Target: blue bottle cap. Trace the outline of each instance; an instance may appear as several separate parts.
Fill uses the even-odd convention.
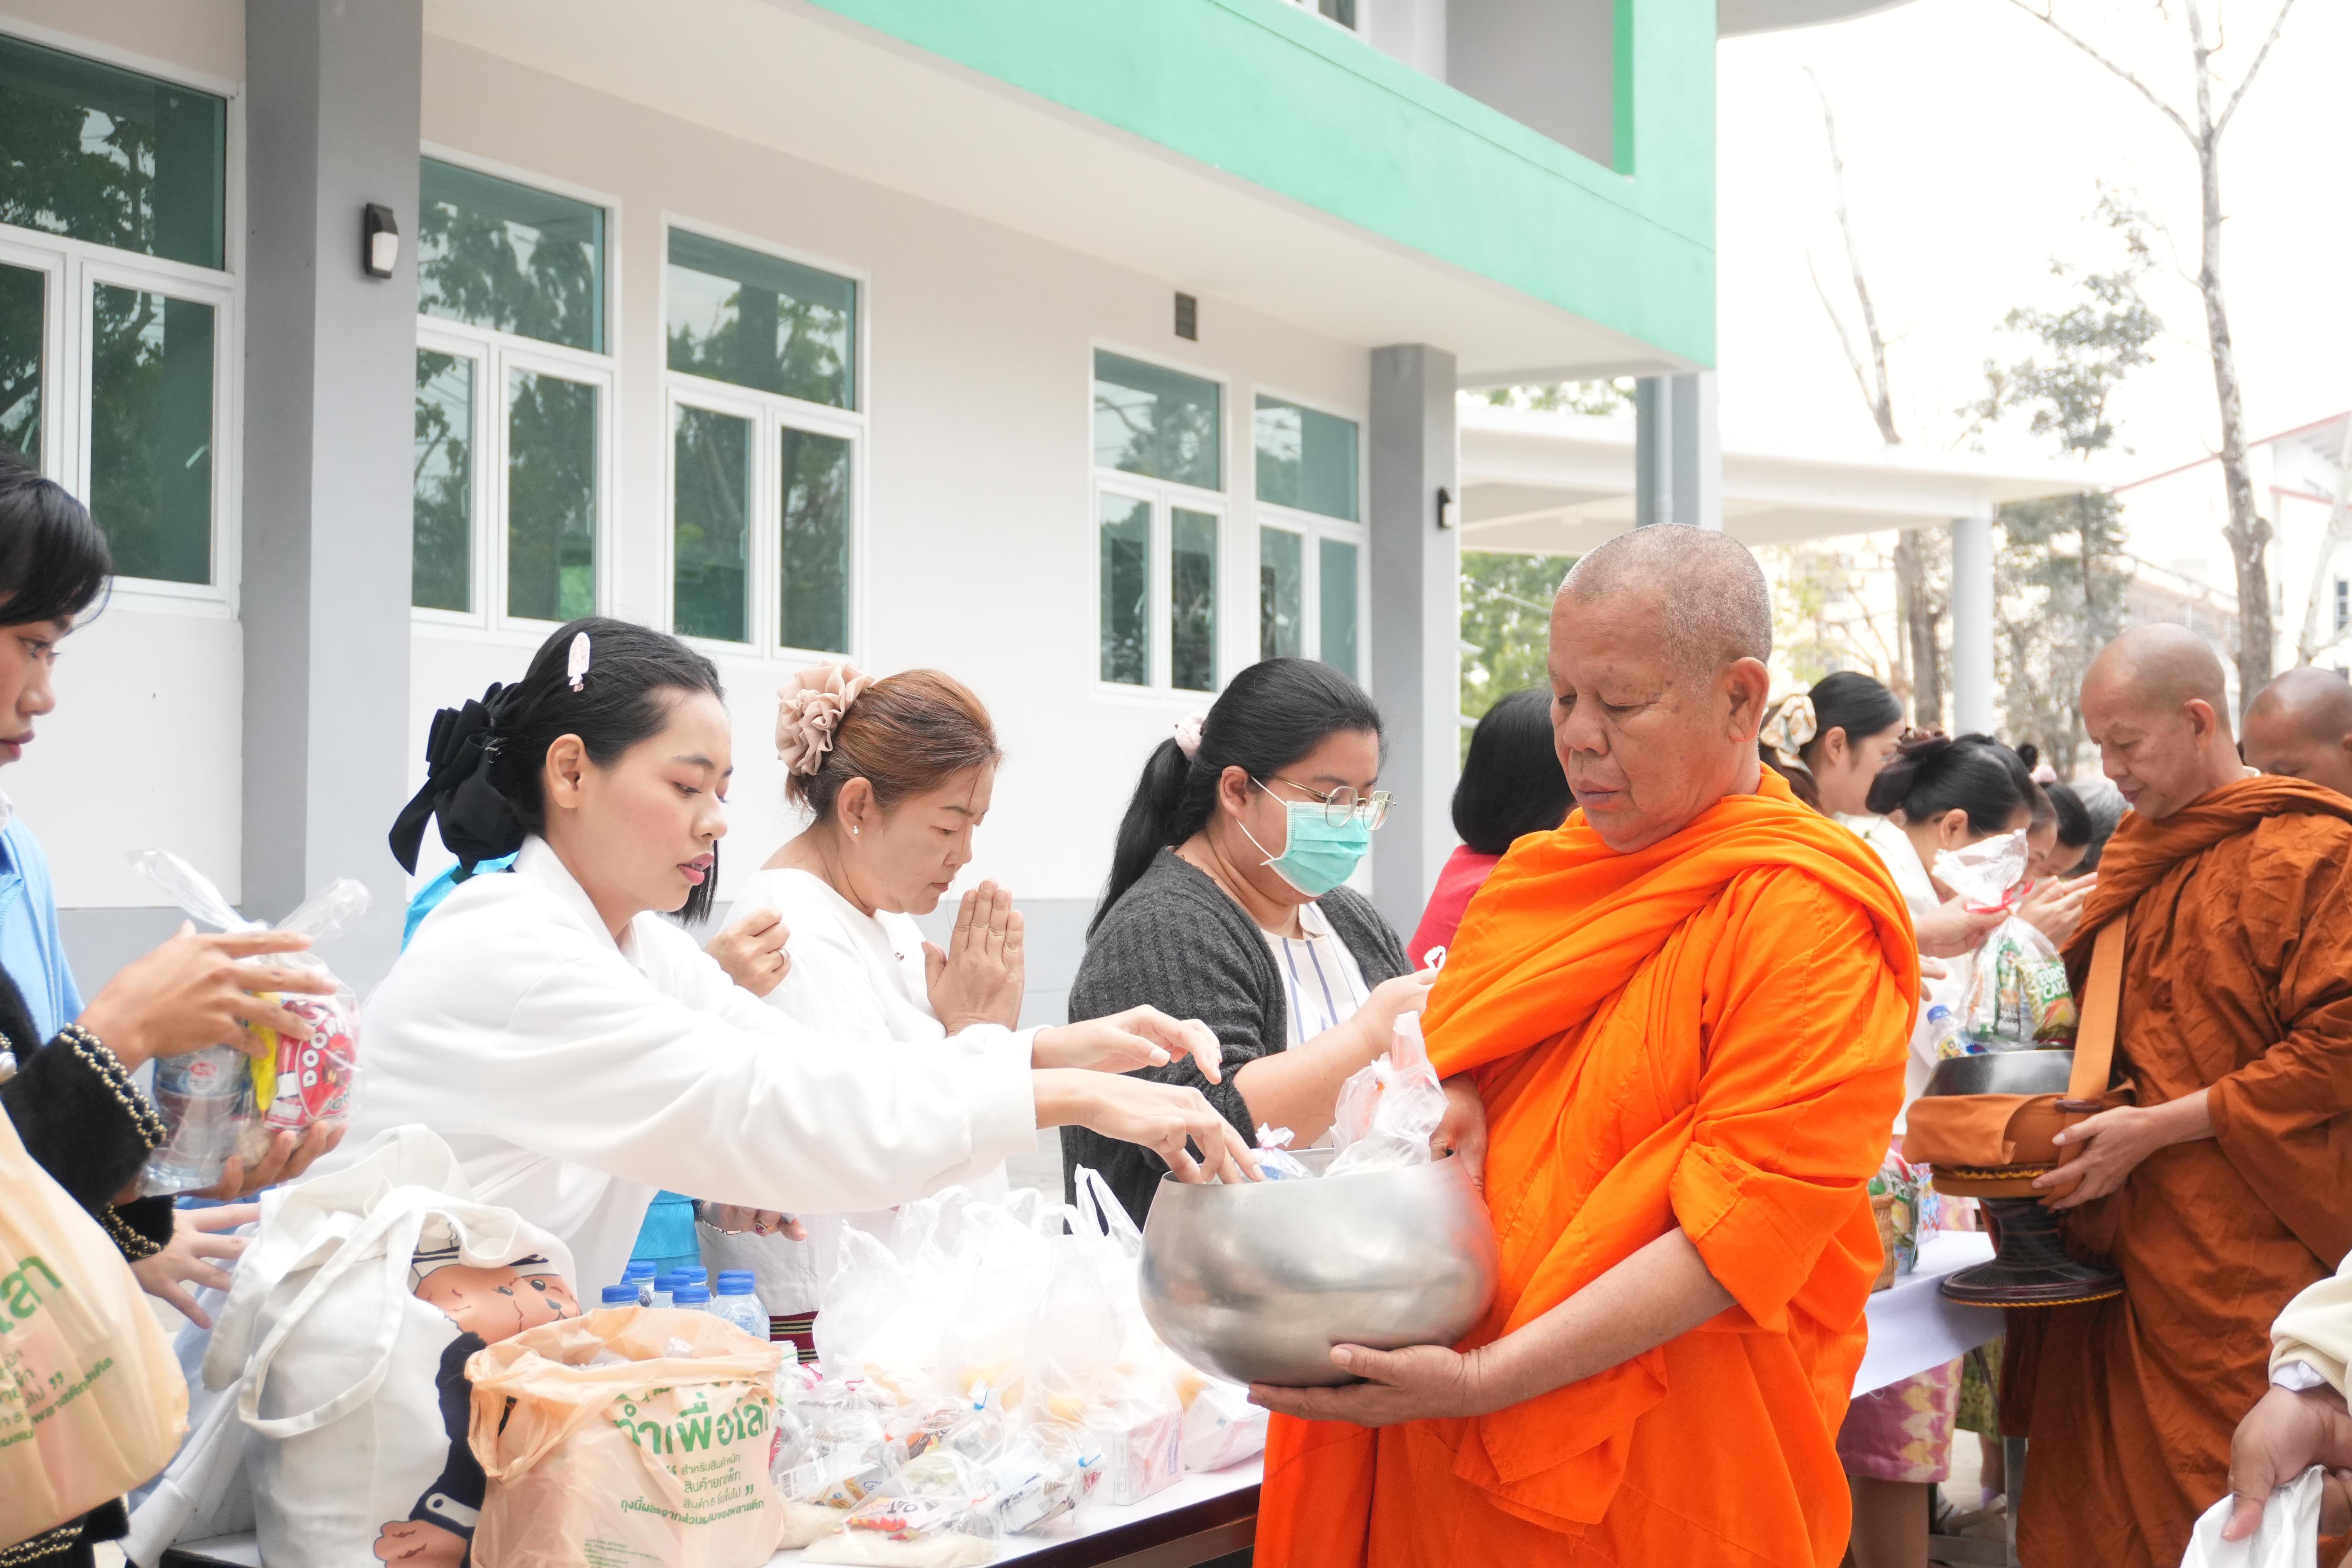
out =
[[[625,1279],[631,1280],[654,1279],[658,1271],[651,1260],[630,1260],[625,1270]]]
[[[677,1271],[660,1273],[654,1280],[654,1289],[658,1291],[673,1292],[681,1285],[691,1282],[688,1277]]]
[[[680,1279],[707,1283],[709,1278],[709,1270],[701,1265],[684,1265],[674,1271]]]
[[[721,1274],[717,1289],[719,1294],[730,1295],[749,1295],[753,1293],[754,1281],[750,1276],[731,1272]]]
[[[638,1287],[632,1281],[603,1287],[602,1304],[605,1306],[635,1306],[638,1302],[639,1293]]]
[[[673,1306],[679,1307],[708,1304],[711,1299],[709,1288],[701,1283],[688,1282],[679,1284],[672,1293]]]
[[[719,1272],[718,1279],[721,1282],[733,1279],[740,1279],[747,1281],[753,1281],[756,1277],[754,1271],[747,1269],[724,1269]]]

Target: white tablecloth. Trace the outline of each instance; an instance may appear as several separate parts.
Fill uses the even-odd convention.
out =
[[[1991,1258],[1994,1249],[1990,1237],[1978,1232],[1942,1232],[1922,1246],[1915,1271],[1899,1277],[1889,1289],[1872,1295],[1867,1305],[1869,1344],[1854,1384],[1854,1394],[1864,1393],[1944,1363],[2001,1334],[2004,1316],[1998,1309],[1965,1306],[1945,1300],[1938,1288],[1945,1276]]]

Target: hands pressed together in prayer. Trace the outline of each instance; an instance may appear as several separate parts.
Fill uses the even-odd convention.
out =
[[[2159,1149],[2215,1135],[2205,1089],[2154,1107],[2126,1106],[2098,1113],[2056,1134],[2053,1142],[2063,1147],[2084,1146],[2081,1156],[2034,1179],[2034,1189],[2046,1194],[2046,1206],[2055,1210],[2071,1209],[2116,1192],[2140,1163]]]
[[[1017,1027],[1024,986],[1024,918],[1013,906],[1012,894],[993,881],[984,881],[962,897],[947,951],[929,942],[924,943],[929,995],[934,1012],[950,1035],[978,1022]]]
[[[2233,1510],[2221,1535],[2226,1542],[2245,1541],[2258,1528],[2266,1501],[2276,1489],[2289,1484],[2315,1463],[2329,1468],[2323,1486],[2320,1531],[2323,1535],[2339,1534],[2352,1527],[2352,1416],[2341,1394],[2325,1386],[2299,1393],[2273,1385],[2240,1424],[2231,1440],[2230,1475]]]

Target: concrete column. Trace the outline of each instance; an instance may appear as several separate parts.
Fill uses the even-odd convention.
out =
[[[1709,372],[1641,379],[1636,382],[1636,526],[1664,522],[1717,529],[1722,528],[1721,459],[1716,375]]]
[[[1441,526],[1438,491],[1458,498],[1455,361],[1450,353],[1423,344],[1380,348],[1371,354],[1369,504],[1370,616],[1370,688],[1383,716],[1388,749],[1381,782],[1399,803],[1373,843],[1375,905],[1402,936],[1414,929],[1440,867],[1456,843],[1450,823],[1451,794],[1459,770],[1459,533]]]
[[[1953,521],[1952,634],[1953,709],[1958,733],[1992,732],[1995,726],[1995,645],[1993,626],[1994,577],[1990,517],[1980,516]]]
[[[413,416],[421,63],[421,0],[247,0],[247,270],[241,616],[244,636],[243,900],[248,914],[276,918],[336,877],[357,877],[375,897],[369,919],[330,950],[340,972],[364,990],[396,954],[405,887],[384,837],[407,790]],[[401,233],[400,261],[392,279],[370,279],[362,268],[363,208],[371,202],[391,206]]]

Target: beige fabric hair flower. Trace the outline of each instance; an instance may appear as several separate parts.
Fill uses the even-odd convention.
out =
[[[778,754],[790,773],[814,774],[833,745],[835,733],[847,706],[874,681],[847,662],[816,666],[798,672],[780,689],[775,739]]]

